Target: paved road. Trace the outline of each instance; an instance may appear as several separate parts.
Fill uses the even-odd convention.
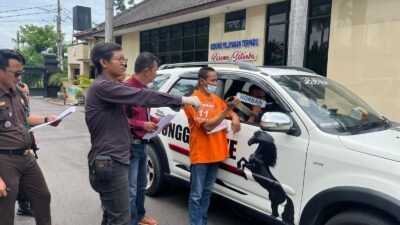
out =
[[[89,135],[84,120],[83,107],[78,107],[78,112],[65,119],[57,128],[47,127],[37,131],[36,134],[39,138],[39,163],[43,171],[52,195],[52,213],[54,225],[100,225],[102,212],[100,206],[100,202],[96,192],[91,189],[88,179],[87,163],[86,158],[90,145]],[[187,204],[188,188],[181,186],[176,186],[166,194],[156,198],[146,197],[146,206],[148,213],[156,218],[160,221],[160,225],[187,225]],[[214,198],[210,207],[209,220],[209,225],[244,225],[248,224],[255,225],[267,225],[239,215],[228,206],[229,203],[218,198]],[[40,115],[58,114],[68,107],[48,103],[40,98],[33,98],[31,102],[32,106],[32,113]],[[15,225],[35,225],[34,218],[27,217],[16,216]]]

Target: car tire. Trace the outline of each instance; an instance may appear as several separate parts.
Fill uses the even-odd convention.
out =
[[[380,214],[365,210],[366,211],[360,210],[350,210],[338,214],[329,219],[325,224],[326,225],[396,225],[386,217]]]
[[[154,196],[162,193],[166,188],[166,183],[164,177],[164,172],[160,158],[153,145],[147,145],[147,149],[146,149],[148,157],[147,158],[147,181],[148,183],[146,189],[146,194],[150,196]]]

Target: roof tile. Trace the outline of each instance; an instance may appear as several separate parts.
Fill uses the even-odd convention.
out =
[[[131,8],[130,8],[114,17],[114,27],[117,27],[153,18],[159,16],[165,15],[187,9],[219,1],[222,0],[145,0],[140,3]],[[95,28],[93,28],[74,34],[78,37],[82,35],[86,35],[91,33],[100,31],[104,30],[105,24],[104,22],[100,24]]]

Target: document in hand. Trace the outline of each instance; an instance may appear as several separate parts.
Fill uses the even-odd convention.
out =
[[[61,120],[68,116],[72,113],[76,111],[76,107],[74,106],[72,107],[71,107],[66,110],[60,114],[58,115],[57,120],[53,121],[38,125],[34,127],[29,130],[30,132],[46,126],[50,124],[55,122],[56,121]]]
[[[227,125],[224,119],[219,125],[212,130],[206,133],[208,134],[212,134],[219,131],[224,130],[228,129],[227,128]]]
[[[178,113],[170,113],[172,114],[168,114],[164,117],[157,123],[158,129],[155,131],[151,133],[146,133],[148,134],[144,135],[142,139],[149,140],[154,137],[158,135],[164,128],[167,124],[168,125],[177,114]]]

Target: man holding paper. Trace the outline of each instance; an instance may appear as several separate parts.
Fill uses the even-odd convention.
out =
[[[42,124],[46,121],[46,117],[42,116],[32,115],[30,113],[29,88],[26,84],[22,83],[22,74],[19,74],[16,78],[17,83],[16,88],[17,92],[21,98],[22,99],[21,103],[23,104],[25,110],[28,117],[28,121],[31,126],[36,125]],[[17,215],[22,215],[33,216],[31,209],[30,203],[22,193],[19,193],[17,197],[18,204],[19,206],[17,211]],[[47,116],[47,120],[51,121],[55,121],[58,117],[54,115],[50,115],[48,116]],[[57,121],[50,124],[53,126],[57,126],[58,125],[60,121]]]
[[[144,207],[145,195],[147,183],[147,160],[146,145],[149,141],[142,138],[147,133],[155,132],[158,128],[157,124],[159,119],[150,115],[150,108],[135,106],[126,106],[126,111],[132,136],[131,154],[131,158],[129,176],[129,185],[131,214],[131,225],[135,225],[139,224],[144,225],[156,225],[157,221],[149,216],[145,215],[146,211]],[[134,69],[135,74],[126,81],[129,86],[141,89],[146,88],[148,84],[154,80],[157,74],[156,71],[160,62],[158,58],[149,52],[141,52],[136,60]]]
[[[51,225],[50,202],[50,194],[42,172],[34,156],[29,153],[35,143],[34,135],[28,131],[30,126],[41,124],[54,117],[34,116],[29,116],[29,112],[26,97],[19,93],[16,89],[18,78],[23,72],[23,68],[25,61],[22,55],[12,50],[6,49],[0,49],[0,220],[2,225],[14,225],[15,202],[18,192],[24,193],[30,201],[35,214],[36,225]]]
[[[207,213],[210,201],[211,194],[217,175],[219,163],[229,157],[227,138],[227,127],[223,120],[227,117],[232,118],[231,127],[234,133],[240,131],[240,121],[238,116],[232,110],[236,105],[240,103],[239,99],[235,97],[228,98],[226,103],[215,94],[217,89],[217,73],[212,67],[204,67],[199,70],[198,77],[199,88],[192,94],[200,99],[201,105],[200,109],[196,110],[190,106],[185,106],[184,109],[188,119],[190,131],[190,160],[191,166],[189,206],[189,213],[190,225],[207,225]]]

